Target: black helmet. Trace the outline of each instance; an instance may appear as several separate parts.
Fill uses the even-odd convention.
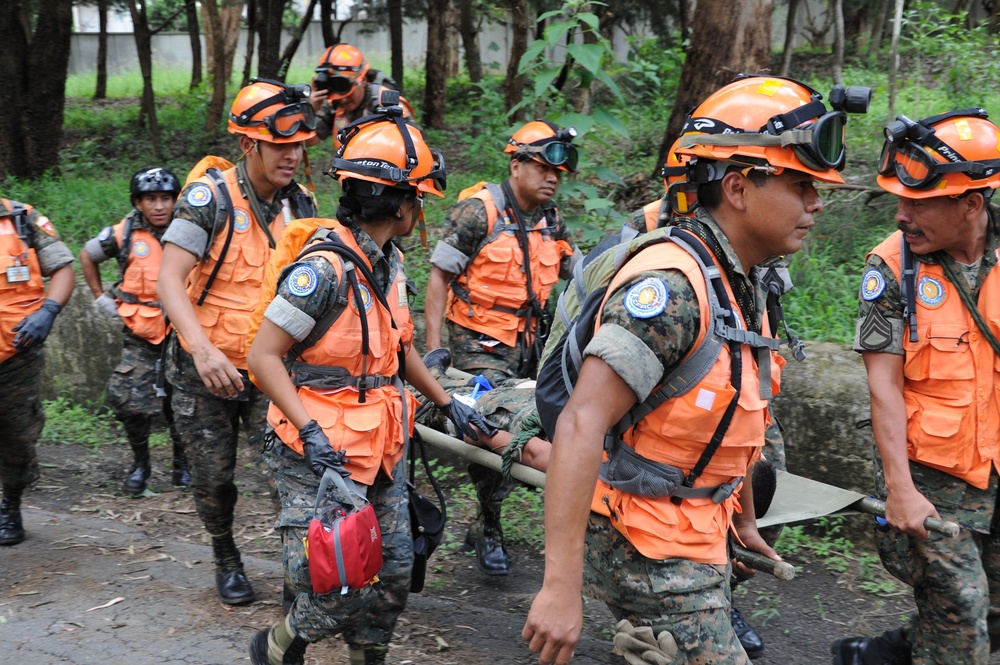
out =
[[[133,203],[145,193],[164,192],[171,192],[176,197],[181,189],[180,181],[174,173],[168,169],[161,167],[145,167],[134,174],[131,179],[130,193]]]

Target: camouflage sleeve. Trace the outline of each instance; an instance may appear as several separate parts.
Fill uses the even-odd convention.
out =
[[[646,232],[645,211],[641,208],[630,213],[627,217],[623,225],[623,228],[629,228],[634,230],[641,234]]]
[[[322,140],[329,138],[332,133],[334,110],[325,100],[320,109],[316,114],[317,123],[315,130],[317,137]]]
[[[857,352],[874,351],[904,356],[903,346],[904,336],[906,328],[900,286],[896,276],[882,258],[873,254],[867,259],[859,291],[858,319],[853,347]]]
[[[285,279],[279,284],[274,299],[265,312],[265,318],[284,330],[298,341],[304,339],[312,330],[316,323],[335,307],[343,307],[337,300],[338,277],[333,267],[328,260],[321,256],[309,256],[301,261],[291,264],[287,270]]]
[[[48,218],[29,206],[27,209],[29,222],[30,244],[36,251],[42,275],[47,277],[63,267],[70,264],[74,261],[74,256],[59,236],[54,226]]]
[[[204,252],[214,225],[217,212],[217,202],[214,187],[202,181],[195,181],[183,189],[176,203],[170,225],[162,238],[163,243],[172,243],[190,252],[200,259]]]
[[[449,210],[446,220],[446,227],[441,241],[470,258],[488,233],[488,220],[484,203],[479,198],[470,198],[459,202]]]
[[[601,317],[601,326],[584,351],[585,356],[594,355],[606,362],[632,389],[639,401],[644,400],[660,382],[664,373],[673,368],[687,355],[696,340],[700,327],[700,313],[697,297],[688,279],[679,270],[641,272],[617,289],[606,301]]]

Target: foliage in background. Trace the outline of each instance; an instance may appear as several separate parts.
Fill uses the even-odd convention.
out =
[[[40,439],[41,443],[57,444],[72,443],[82,444],[91,447],[97,447],[113,443],[125,443],[126,440],[117,421],[109,411],[99,405],[89,404],[84,405],[75,402],[67,395],[60,395],[56,399],[43,402],[46,420]]]

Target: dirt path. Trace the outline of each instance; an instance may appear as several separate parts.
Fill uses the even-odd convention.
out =
[[[241,492],[235,532],[259,600],[246,607],[230,608],[216,601],[211,553],[188,492],[166,489],[166,450],[155,450],[152,487],[166,490],[154,496],[129,500],[117,491],[128,458],[123,446],[105,446],[95,450],[76,445],[47,445],[40,448],[44,479],[26,495],[24,517],[29,539],[17,547],[0,549],[0,661],[27,665],[210,664],[248,662],[245,649],[252,634],[281,615],[280,543],[271,528],[273,519],[267,489],[249,454],[241,454],[237,477]],[[541,583],[542,561],[539,553],[513,546],[514,574],[502,579],[480,575],[472,556],[447,545],[435,556],[425,592],[413,596],[398,626],[388,661],[395,664],[466,665],[482,663],[526,664],[534,662],[518,635],[530,602]],[[796,581],[782,582],[761,575],[737,590],[737,604],[764,636],[767,651],[760,664],[806,665],[829,662],[829,643],[841,635],[877,632],[894,626],[913,610],[904,591],[881,598],[861,591],[852,575],[838,575],[812,563],[804,563]],[[602,604],[587,602],[585,634],[573,662],[583,665],[624,663],[609,641],[614,621]],[[346,650],[338,641],[310,646],[307,664],[347,665]],[[466,525],[453,522],[449,527],[452,543],[461,542]]]

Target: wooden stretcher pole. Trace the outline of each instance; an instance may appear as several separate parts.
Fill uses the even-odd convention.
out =
[[[781,580],[788,581],[794,579],[795,575],[794,567],[789,563],[782,561],[776,561],[754,551],[746,549],[739,545],[734,545],[735,558],[742,563],[756,570],[770,574]]]
[[[461,456],[471,461],[499,472],[502,468],[502,458],[498,455],[489,451],[464,442],[448,435],[418,423],[416,429],[427,443]],[[545,474],[533,468],[517,463],[513,463],[510,475],[515,479],[535,487],[544,488],[545,484]]]
[[[925,529],[938,533],[947,537],[957,537],[961,527],[956,523],[931,517],[927,517],[923,524]],[[854,506],[858,511],[884,518],[885,516],[885,502],[871,497],[866,497],[856,502]]]

